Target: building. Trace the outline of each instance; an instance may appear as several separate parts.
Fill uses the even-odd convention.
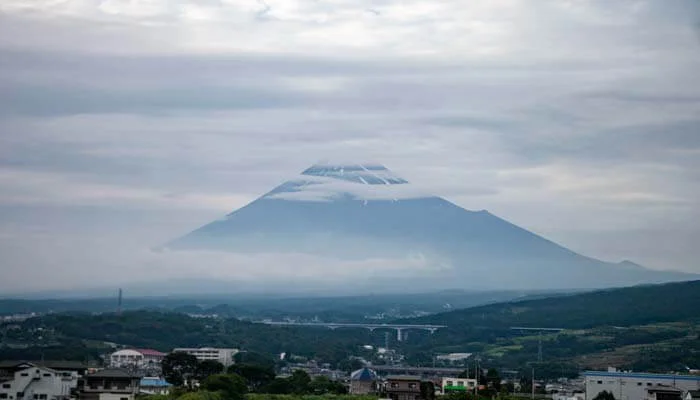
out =
[[[134,400],[140,389],[140,377],[137,375],[125,369],[105,369],[92,374],[85,375],[83,385],[80,389],[80,400]]]
[[[167,354],[151,349],[123,349],[112,353],[109,357],[109,364],[110,368],[124,368],[134,370],[160,371],[161,367],[161,363]]]
[[[450,353],[448,354],[441,354],[436,356],[436,360],[451,363],[459,362],[463,362],[471,357],[472,353]]]
[[[182,352],[193,355],[200,361],[209,360],[215,360],[227,367],[234,363],[234,357],[239,351],[238,349],[226,348],[216,348],[205,347],[201,348],[177,348],[172,351],[175,352]]]
[[[684,400],[700,400],[700,390],[691,390],[687,392],[684,398]]]
[[[368,368],[363,368],[353,372],[350,377],[350,384],[349,393],[355,395],[364,395],[377,393],[378,385],[377,387],[378,378],[376,372]]]
[[[659,387],[648,388],[646,389],[647,393],[647,398],[650,400],[682,400],[682,396],[683,392],[682,390],[670,387],[665,387],[657,386]]]
[[[169,394],[172,385],[164,379],[157,377],[145,377],[140,380],[140,394]]]
[[[552,400],[585,400],[585,394],[581,393],[573,393],[569,394],[561,393],[555,393],[551,395]]]
[[[45,361],[0,361],[0,381],[13,379],[16,372],[25,369],[32,367],[41,367],[51,369],[63,373],[70,373],[70,375],[76,377],[84,375],[85,371],[87,370],[87,366],[81,362],[69,361],[52,361],[49,360]],[[76,382],[74,386],[78,386]]]
[[[458,378],[448,377],[442,377],[441,383],[442,393],[444,394],[452,392],[464,392],[473,391],[477,384],[477,380],[475,379]]]
[[[617,400],[637,400],[666,398],[667,395],[653,389],[677,389],[684,393],[691,391],[700,390],[700,376],[688,375],[661,374],[624,372],[613,370],[607,372],[597,371],[584,371],[586,392],[586,399],[591,400],[599,393],[603,391],[611,392]]]
[[[5,400],[57,400],[70,398],[72,390],[77,387],[77,375],[70,372],[60,372],[47,368],[30,365],[23,369],[16,371],[11,379],[7,379],[0,381],[0,399]]]
[[[421,391],[420,386],[422,377],[409,375],[393,375],[386,378],[386,385],[385,389],[386,393],[386,397],[392,400],[421,400]]]

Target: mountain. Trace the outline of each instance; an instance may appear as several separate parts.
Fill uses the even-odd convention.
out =
[[[377,288],[412,289],[480,288],[499,289],[549,289],[596,288],[692,279],[690,274],[650,270],[629,262],[614,264],[583,256],[485,211],[469,211],[440,197],[425,193],[380,164],[319,164],[306,169],[297,178],[284,183],[249,204],[166,245],[169,250],[209,250],[251,254],[276,254],[282,257],[301,254],[319,257],[328,263],[328,274],[334,273],[332,264],[337,261],[342,266],[353,265],[374,259],[376,270],[360,273],[347,284],[373,285]]]

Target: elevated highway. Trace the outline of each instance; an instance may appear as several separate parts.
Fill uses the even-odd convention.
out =
[[[405,324],[382,324],[360,323],[335,323],[313,322],[298,322],[276,321],[261,321],[261,323],[277,326],[291,326],[314,327],[322,327],[331,329],[346,328],[361,328],[373,331],[377,329],[384,329],[395,330],[397,334],[397,340],[401,341],[405,338],[404,331],[411,330],[419,330],[428,331],[432,334],[439,329],[447,327],[442,325],[427,325]]]

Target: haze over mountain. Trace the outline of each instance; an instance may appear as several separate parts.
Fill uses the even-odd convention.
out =
[[[535,289],[597,288],[691,279],[696,275],[676,272],[650,270],[629,261],[616,264],[584,256],[504,220],[484,210],[470,211],[440,197],[422,191],[380,164],[324,164],[312,165],[297,178],[284,183],[247,205],[166,245],[169,250],[209,250],[251,254],[268,254],[311,255],[333,260],[358,261],[375,260],[377,264],[390,263],[396,267],[357,277],[346,284],[373,284],[388,288],[417,283],[424,289],[452,288]]]

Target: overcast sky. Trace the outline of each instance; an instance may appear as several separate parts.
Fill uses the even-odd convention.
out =
[[[0,10],[0,293],[111,285],[175,277],[239,278],[240,268],[223,262],[207,269],[198,257],[167,259],[148,250],[242,206],[318,160],[335,158],[378,161],[414,184],[472,210],[484,209],[581,253],[609,261],[629,259],[652,268],[700,272],[700,3],[696,0],[621,1],[439,0],[2,0]],[[282,265],[265,271],[247,266],[247,277],[290,274]]]

